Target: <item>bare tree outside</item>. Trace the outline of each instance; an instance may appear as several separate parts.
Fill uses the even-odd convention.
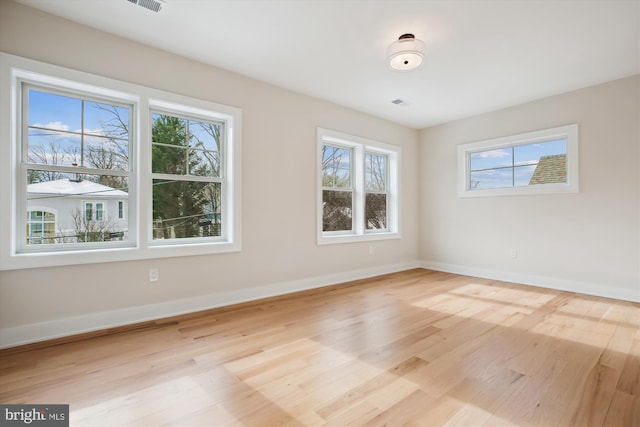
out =
[[[99,242],[111,240],[122,240],[124,232],[118,232],[115,224],[108,220],[95,220],[93,217],[89,218],[86,211],[84,212],[79,209],[75,209],[72,213],[72,218],[74,226],[74,234],[70,236],[65,236],[68,242],[80,243],[85,242]]]
[[[341,231],[352,230],[353,226],[353,191],[351,187],[351,159],[352,153],[350,149],[328,145],[322,145],[322,174],[323,188],[322,192],[323,206],[323,231]]]
[[[386,230],[388,226],[387,221],[387,156],[382,154],[366,153],[365,156],[365,218],[367,230]]]

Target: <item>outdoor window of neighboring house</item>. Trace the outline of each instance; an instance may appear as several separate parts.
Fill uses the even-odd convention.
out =
[[[578,192],[578,125],[570,125],[488,140],[458,145],[459,180],[458,184],[460,197],[514,195],[544,193]]]
[[[124,217],[124,201],[120,200],[119,202],[118,200],[117,211],[118,212],[117,215],[118,219],[123,219]]]
[[[398,170],[400,151],[398,147],[325,129],[318,129],[319,164],[318,217],[318,243],[323,244],[395,238],[399,238],[398,209],[399,203]]]
[[[85,209],[84,207],[85,219],[87,221],[104,221],[104,212],[105,210],[104,203],[100,202],[84,202]]]
[[[52,241],[56,231],[56,218],[55,213],[45,210],[39,210],[36,209],[27,211],[27,228],[26,235],[28,244],[41,244],[54,243]]]
[[[218,253],[240,250],[240,208],[241,110],[226,106],[0,53],[0,92],[10,95],[0,98],[0,139],[12,142],[0,145],[0,193],[7,196],[0,202],[0,235],[9,237],[0,241],[0,270],[58,265]]]

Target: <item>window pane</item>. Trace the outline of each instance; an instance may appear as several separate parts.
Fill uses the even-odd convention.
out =
[[[195,121],[191,120],[189,123],[189,130],[191,134],[191,140],[190,145],[194,148],[204,149],[205,150],[219,152],[221,151],[221,141],[223,125],[219,123],[215,123],[200,121]]]
[[[153,144],[152,149],[152,172],[157,173],[162,173],[180,175],[187,175],[187,147],[173,146]]]
[[[28,146],[27,161],[34,164],[42,164],[64,166],[71,166],[74,164],[80,164],[82,147],[80,141],[80,135],[60,132],[52,129],[40,128],[29,128],[28,133]]]
[[[525,145],[515,146],[514,149],[514,159],[516,165],[537,164],[541,157],[545,156],[562,154],[566,154],[566,142],[565,138],[560,140],[557,140]]]
[[[367,193],[365,199],[366,226],[367,230],[387,230],[387,194]]]
[[[153,143],[159,143],[168,145],[172,145],[184,147],[188,147],[187,128],[187,122],[185,119],[174,117],[169,115],[153,113],[152,116],[153,123],[152,132],[152,139]]]
[[[93,218],[93,204],[91,203],[86,203],[85,206],[85,221],[91,221]]]
[[[221,236],[221,184],[202,182],[153,179],[153,239],[170,239]]]
[[[67,131],[72,131],[79,132],[82,128],[82,104],[80,99],[29,89],[28,98],[28,127],[42,127]]]
[[[343,148],[326,145],[323,145],[322,150],[323,157],[322,160],[323,186],[328,187],[336,187],[347,188],[351,187],[351,150]]]
[[[353,196],[351,191],[339,191],[323,190],[323,231],[348,231],[352,230],[352,212]]]
[[[161,114],[154,114],[153,130],[152,172],[157,173],[218,177],[222,175],[221,166],[220,140],[222,129],[221,124],[190,120]]]
[[[102,221],[104,218],[104,207],[103,203],[96,203],[95,206],[95,220],[98,221]]]
[[[107,135],[111,137],[128,140],[129,108],[91,101],[85,101],[84,106],[84,125],[85,133],[94,135],[103,136]]]
[[[115,213],[107,214],[107,208],[116,209],[116,201],[128,198],[128,181],[126,177],[102,175],[58,173],[53,179],[48,172],[29,170],[27,176],[28,180],[27,191],[27,211],[31,211],[29,221],[34,218],[33,211],[45,210],[44,218],[45,224],[56,224],[54,229],[52,225],[45,225],[49,239],[43,243],[62,244],[106,241],[111,240],[128,240],[128,223],[127,218],[117,221],[111,221],[110,216],[115,219]],[[95,198],[100,201],[87,201]],[[33,243],[27,239],[28,245]]]
[[[507,168],[505,169],[496,169],[473,172],[470,173],[470,182],[469,186],[470,190],[479,189],[513,187],[513,168]]]
[[[514,186],[518,187],[519,186],[526,186],[530,185],[530,181],[534,172],[536,168],[536,165],[528,165],[524,166],[518,166],[514,168]]]
[[[470,154],[470,170],[473,171],[512,166],[512,149],[510,148],[495,149],[477,152]]]
[[[382,192],[386,190],[386,170],[387,156],[367,153],[365,155],[365,189],[371,191],[378,191]]]
[[[106,137],[84,136],[84,165],[91,168],[121,170],[128,170],[128,140],[124,140]]]
[[[27,158],[29,162],[38,164],[67,165],[76,164],[91,168],[128,170],[129,146],[129,108],[100,103],[29,89],[28,124],[28,149]]]
[[[214,152],[194,149],[189,149],[189,174],[199,176],[205,176],[220,177],[220,160],[218,152]]]
[[[563,139],[546,142],[526,145],[515,147],[515,158],[519,164],[524,164],[531,165],[531,173],[527,182],[520,185],[533,185],[557,183],[566,183],[567,178],[566,155],[566,140]]]

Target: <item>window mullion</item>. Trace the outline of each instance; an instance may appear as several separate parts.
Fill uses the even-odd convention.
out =
[[[353,172],[353,196],[354,200],[353,209],[353,215],[354,233],[358,235],[363,235],[365,230],[364,217],[365,204],[364,177],[365,172],[364,163],[364,150],[362,146],[357,146],[353,148],[354,156],[354,160],[352,168]]]

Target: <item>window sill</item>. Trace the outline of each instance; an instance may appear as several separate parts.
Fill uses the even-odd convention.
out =
[[[399,239],[403,236],[398,232],[373,232],[375,233],[359,234],[354,234],[326,235],[324,234],[318,238],[317,245],[324,245],[348,243],[363,242],[385,240]]]
[[[152,259],[175,257],[205,255],[236,252],[241,251],[241,244],[237,242],[213,242],[215,243],[192,244],[174,244],[170,246],[155,246],[144,249],[137,247],[128,247],[89,249],[75,251],[18,253],[7,256],[3,255],[0,259],[0,270],[12,270],[97,263]]]

